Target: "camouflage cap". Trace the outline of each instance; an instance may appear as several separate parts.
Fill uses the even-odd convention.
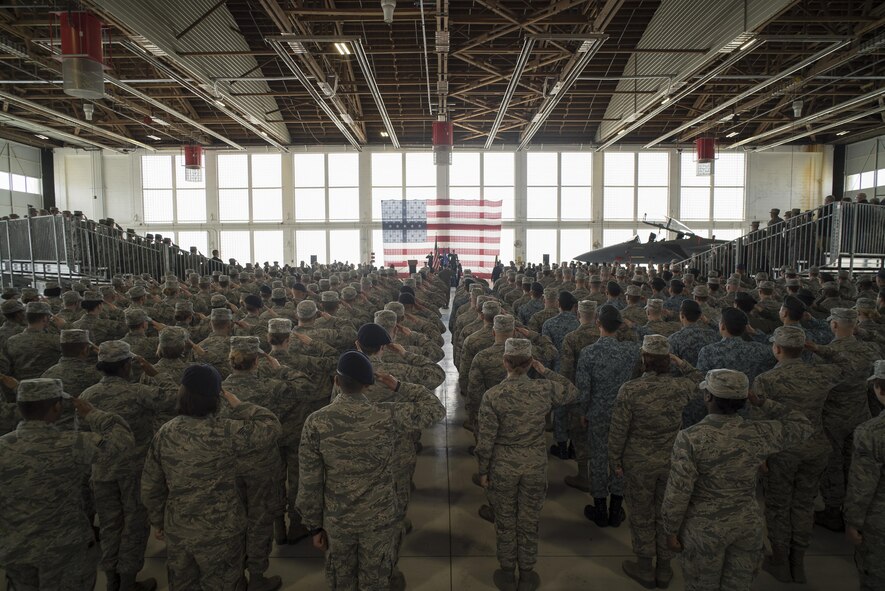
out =
[[[832,308],[830,311],[830,315],[827,319],[827,321],[835,320],[847,322],[854,322],[857,320],[858,316],[857,310],[848,308]]]
[[[885,360],[877,360],[874,364],[874,370],[872,376],[868,377],[868,381],[877,380],[885,380]]]
[[[184,345],[188,338],[188,333],[183,327],[168,326],[162,330],[159,335],[159,345],[166,345],[175,346],[178,345]]]
[[[405,317],[405,307],[403,303],[397,302],[388,302],[384,307],[385,310],[389,310],[395,312],[398,319]]]
[[[592,284],[601,284],[602,282],[600,275],[591,275],[589,281]]]
[[[77,281],[79,282],[74,282],[72,285],[72,289],[78,292],[84,292],[87,288],[85,283],[83,282]]]
[[[653,355],[669,355],[670,351],[670,346],[667,337],[656,334],[644,336],[641,348],[643,352]]]
[[[798,326],[790,325],[775,328],[773,335],[769,338],[770,342],[782,347],[799,348],[803,348],[806,341],[806,335],[804,329]]]
[[[134,286],[127,291],[126,294],[129,298],[137,298],[146,297],[147,293],[143,286]]]
[[[626,289],[626,295],[630,297],[641,297],[642,291],[640,287],[635,285],[629,285]]]
[[[131,350],[129,343],[121,340],[105,341],[99,345],[98,360],[100,362],[114,363],[135,357]]]
[[[353,287],[347,286],[349,287],[344,287],[341,291],[341,299],[345,301],[351,301],[357,298],[357,291]]]
[[[226,320],[228,321],[232,320],[233,315],[231,310],[226,307],[218,307],[212,309],[210,313],[210,321],[222,321]]]
[[[61,380],[48,378],[35,378],[20,381],[16,393],[16,402],[34,402],[61,398],[68,399],[72,397],[63,391],[63,385]]]
[[[546,287],[543,291],[543,295],[544,299],[549,300],[556,300],[558,297],[558,292],[557,288],[553,287]]]
[[[726,284],[726,285],[733,286],[739,286],[741,283],[740,277],[732,276],[727,279]]]
[[[292,330],[292,321],[287,318],[272,318],[267,321],[267,332],[270,334],[289,334]]]
[[[26,306],[26,314],[42,314],[51,315],[52,311],[50,305],[44,302],[29,302]]]
[[[848,269],[842,269],[838,271],[838,277],[841,279],[845,279],[850,278],[851,275]]]
[[[411,287],[415,288],[414,287],[416,286],[417,282],[415,279],[411,278],[407,278],[402,281],[403,285]]]
[[[211,284],[211,277],[209,276],[203,275],[205,276],[200,276],[197,282],[199,286],[207,286]]]
[[[838,286],[835,282],[831,281],[827,281],[823,283],[822,282],[821,289],[824,290],[838,290]]]
[[[522,281],[522,285],[531,285],[533,282],[533,278],[529,276],[523,276]]]
[[[499,314],[494,317],[493,324],[493,330],[500,333],[511,332],[515,329],[515,320],[513,316],[504,314]]]
[[[331,284],[329,280],[327,279],[320,279],[318,282],[318,286],[320,290],[324,292],[330,290]]]
[[[471,285],[469,294],[473,297],[477,297],[483,294],[484,290],[482,286],[478,284]]]
[[[768,290],[774,290],[775,286],[774,282],[767,280],[766,280],[759,283],[759,289]]]
[[[718,398],[740,400],[748,398],[749,382],[747,376],[743,372],[726,369],[715,369],[707,372],[705,379],[699,385],[700,388],[706,390]]]
[[[532,345],[530,340],[522,338],[509,338],[505,341],[504,354],[507,355],[530,357],[532,354]]]
[[[374,323],[382,327],[389,333],[393,331],[396,325],[397,319],[396,313],[390,310],[380,310],[374,313]]]
[[[578,303],[578,312],[582,314],[589,315],[595,314],[598,305],[596,301],[592,300],[583,300]]]
[[[312,300],[303,300],[296,305],[296,316],[300,319],[304,319],[306,320],[314,318],[317,314],[317,308],[316,303]]]
[[[720,285],[721,281],[719,277],[713,276],[709,276],[706,281],[707,285]]]
[[[227,298],[222,294],[213,294],[210,299],[210,306],[214,308],[217,307],[222,307],[227,309],[229,302]]]
[[[174,309],[175,313],[193,313],[194,310],[192,301],[180,301],[175,303]]]
[[[794,267],[790,266],[783,266],[782,270],[784,274],[796,274],[796,270]]]
[[[260,339],[256,336],[232,336],[230,339],[230,348],[231,352],[235,351],[248,354],[258,354],[261,352],[260,345]]]
[[[631,280],[631,282],[638,283],[644,283],[646,279],[643,275],[636,273],[638,274],[634,274]]]
[[[18,288],[14,287],[5,287],[3,290],[2,295],[7,298],[12,297],[19,296],[21,292]]]
[[[801,284],[798,278],[787,278],[785,281],[785,286],[788,287],[801,287]]]
[[[11,299],[5,301],[0,304],[0,311],[4,314],[9,315],[17,313],[25,310],[25,306],[19,300],[15,299]]]
[[[492,315],[496,315],[501,313],[501,306],[499,302],[495,300],[490,300],[482,303],[482,314],[485,316]]]
[[[622,267],[621,267],[617,269],[616,274],[617,277],[626,277],[626,269]]]
[[[218,276],[219,283],[229,283],[230,281],[230,277],[231,276],[222,274]]]
[[[126,326],[134,326],[139,325],[150,320],[144,309],[138,308],[129,308],[124,311]]]
[[[276,300],[283,300],[287,299],[287,295],[285,289],[281,287],[273,288],[271,292],[271,299]]]
[[[662,310],[664,302],[660,299],[648,299],[646,305],[646,309],[657,310]]]
[[[21,294],[22,298],[34,298],[39,297],[39,293],[36,288],[29,287],[25,287],[21,289]]]
[[[820,270],[819,266],[813,266],[809,268],[809,274],[815,275],[813,274],[819,274]]]
[[[163,285],[163,290],[179,290],[180,286],[179,281],[175,280],[168,279]]]
[[[91,343],[88,330],[76,329],[65,329],[60,331],[60,343],[64,344],[69,343]]]
[[[319,287],[318,287],[317,283],[308,283],[306,287],[308,291],[313,292],[315,293],[319,291]]]
[[[83,301],[88,302],[103,302],[103,298],[99,292],[95,291],[86,291],[83,295]]]
[[[697,285],[693,287],[692,294],[695,297],[709,297],[709,289],[704,285]]]
[[[875,300],[868,298],[860,298],[856,300],[855,309],[859,311],[875,311],[877,308]]]
[[[339,294],[335,291],[327,290],[329,291],[324,291],[320,294],[321,302],[339,302]]]

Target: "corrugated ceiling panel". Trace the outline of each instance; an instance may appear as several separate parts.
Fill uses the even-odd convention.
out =
[[[252,56],[179,56],[178,52],[235,51],[246,51],[250,49],[243,36],[236,32],[236,23],[227,8],[223,6],[213,12],[179,40],[176,36],[217,4],[217,0],[195,0],[167,2],[133,2],[129,0],[95,0],[94,3],[132,30],[141,35],[182,64],[195,75],[203,75],[205,84],[210,84],[211,79],[239,77],[251,71],[250,76],[261,76],[256,59]],[[270,96],[236,97],[238,107],[262,121],[268,120],[265,113],[277,111],[278,106],[275,99]],[[271,92],[267,82],[239,82],[235,84],[236,92],[262,93]],[[272,123],[268,125],[285,144],[291,142],[288,130],[283,123]],[[157,11],[162,4],[162,15]]]
[[[747,7],[746,26],[749,31],[755,30],[785,9],[794,0],[717,0],[713,3],[706,0],[663,0],[638,44],[637,48],[710,49],[713,55],[745,30],[744,5]],[[644,75],[676,75],[677,79],[693,74],[710,58],[710,54],[644,53],[631,55],[623,76]],[[635,94],[615,94],[611,100],[604,115],[606,119],[621,119],[635,112],[637,105],[641,111],[648,106],[649,99],[643,95],[643,100],[634,101]],[[666,80],[639,80],[635,81],[619,81],[618,91],[659,91],[670,83]],[[601,141],[617,131],[619,125],[611,120],[600,124],[597,141]]]

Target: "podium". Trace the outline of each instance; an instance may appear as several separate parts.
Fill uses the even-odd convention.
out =
[[[407,261],[409,269],[409,275],[417,273],[417,266],[418,262],[417,259],[409,259]]]

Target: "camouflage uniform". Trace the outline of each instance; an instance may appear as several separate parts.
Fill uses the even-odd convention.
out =
[[[518,564],[519,570],[532,570],[536,562],[540,513],[546,496],[547,482],[547,455],[545,441],[545,419],[551,408],[574,402],[579,394],[577,390],[565,377],[548,370],[545,376],[548,380],[530,380],[527,375],[508,376],[500,384],[489,389],[482,398],[478,417],[476,453],[480,475],[487,475],[489,479],[488,496],[495,515],[498,560],[503,570],[512,571]],[[508,338],[508,342],[525,340]]]
[[[560,372],[561,354],[564,340],[567,334],[580,327],[580,322],[574,312],[560,312],[560,313],[544,322],[541,329],[541,334],[551,340],[557,351],[552,367],[554,371]],[[569,439],[568,430],[569,418],[568,406],[557,406],[553,411],[554,442],[564,442]]]
[[[297,507],[308,530],[326,530],[330,550],[326,554],[326,579],[331,589],[358,589],[370,591],[387,589],[395,560],[397,535],[402,515],[397,500],[394,469],[397,434],[428,427],[444,417],[446,410],[434,394],[423,388],[407,388],[398,392],[397,403],[372,403],[363,395],[341,394],[330,404],[312,414],[305,423],[299,448],[300,471]]]
[[[683,408],[694,396],[703,374],[686,364],[681,371],[686,377],[679,377],[646,372],[640,377],[629,381],[620,387],[612,411],[608,443],[609,464],[613,468],[620,467],[624,470],[626,501],[628,508],[633,552],[639,557],[656,557],[660,562],[672,559],[672,552],[668,549],[660,513],[670,466],[670,453],[681,425]]]
[[[481,329],[473,333],[467,337],[462,348],[461,361],[459,368],[459,376],[458,383],[460,392],[466,392],[468,387],[468,381],[471,366],[476,354],[494,344],[495,339],[491,324],[486,323]]]
[[[73,323],[71,327],[76,329],[89,330],[91,341],[97,345],[103,342],[120,338],[124,335],[123,324],[111,320],[105,319],[93,314],[83,314],[85,315]]]
[[[468,385],[466,390],[467,398],[465,405],[468,415],[468,424],[475,427],[478,413],[484,393],[492,387],[499,384],[506,376],[506,371],[503,366],[503,360],[504,342],[494,344],[489,347],[478,352],[471,363],[469,376],[467,381]]]
[[[0,438],[0,495],[4,500],[0,505],[0,518],[4,531],[0,539],[0,564],[16,589],[47,589],[71,591],[90,591],[94,587],[98,554],[91,523],[80,500],[82,478],[88,476],[93,463],[105,461],[129,452],[133,444],[132,435],[123,420],[114,414],[94,409],[82,420],[92,432],[59,431],[45,421],[22,421],[14,431]],[[24,398],[21,384],[18,395]]]
[[[37,331],[26,328],[24,332],[10,337],[7,341],[4,350],[3,359],[0,359],[0,372],[14,377],[19,380],[30,379],[41,377],[44,372],[58,362],[61,352],[58,334],[44,330]]]
[[[523,325],[528,325],[531,318],[534,314],[544,309],[545,305],[543,299],[539,298],[533,299],[522,305],[516,313],[519,320]]]
[[[133,354],[140,356],[152,364],[156,364],[159,360],[157,355],[158,339],[155,337],[149,337],[142,333],[134,333],[130,331],[121,340],[129,344]],[[130,381],[134,383],[140,382],[143,372],[141,366],[137,364],[133,364]]]
[[[621,342],[610,336],[601,336],[596,342],[582,350],[576,368],[575,383],[581,392],[582,409],[588,421],[588,433],[590,456],[591,493],[594,499],[606,498],[610,495],[623,496],[624,479],[609,471],[608,454],[608,442],[612,408],[620,387],[633,376],[639,359],[639,347],[637,343]]]
[[[541,310],[533,314],[526,325],[528,329],[534,332],[541,333],[543,325],[546,321],[554,317],[560,313],[558,308],[552,307],[554,308],[546,307]]]
[[[678,357],[694,366],[697,366],[700,350],[707,345],[720,341],[721,337],[719,333],[702,324],[700,320],[697,323],[688,325],[668,337],[672,353]]]
[[[216,414],[205,417],[178,416],[162,426],[154,437],[147,455],[142,478],[141,495],[152,525],[165,533],[167,552],[167,570],[171,589],[240,590],[243,576],[244,547],[247,518],[245,506],[239,495],[236,480],[239,462],[257,452],[276,446],[281,432],[280,423],[271,411],[246,401],[227,412],[224,418]]]
[[[671,335],[676,333],[682,328],[680,323],[675,321],[657,320],[650,320],[637,328],[638,333],[642,336],[654,334],[658,334],[669,337]]]
[[[860,425],[854,432],[854,449],[848,481],[844,512],[846,525],[851,526],[862,533],[863,541],[856,554],[860,578],[860,591],[878,591],[885,588],[885,557],[882,552],[885,547],[885,478],[883,478],[883,465],[885,465],[885,410],[876,417]]]
[[[761,514],[754,499],[759,465],[770,455],[792,447],[806,439],[813,433],[813,427],[805,416],[768,399],[759,409],[765,420],[745,420],[739,415],[709,415],[696,425],[679,432],[673,448],[670,471],[661,512],[666,535],[678,535],[683,548],[682,562],[686,591],[708,591],[738,589],[749,589],[759,567],[763,551],[763,526]]]
[[[7,341],[11,336],[19,334],[27,328],[27,323],[21,323],[10,320],[7,319],[0,328],[0,351],[4,347]]]
[[[100,382],[86,389],[79,397],[99,408],[118,414],[130,426],[135,442],[132,452],[94,465],[92,472],[92,483],[96,509],[99,519],[102,554],[101,569],[121,573],[138,573],[143,568],[144,556],[150,528],[146,510],[140,499],[140,482],[145,455],[153,435],[153,416],[161,409],[169,410],[174,404],[175,399],[166,397],[160,389],[130,382],[120,377],[104,376]]]

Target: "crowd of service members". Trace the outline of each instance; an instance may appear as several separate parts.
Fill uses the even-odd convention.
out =
[[[623,562],[624,573],[647,588],[666,588],[674,578],[670,559],[680,554],[686,589],[748,589],[761,566],[781,582],[805,582],[804,557],[815,524],[846,533],[858,547],[861,589],[885,589],[885,419],[875,418],[885,401],[885,323],[885,271],[873,278],[781,268],[772,274],[697,277],[691,269],[591,266],[534,267],[529,275],[508,269],[493,285],[466,272],[454,294],[448,328],[439,320],[451,297],[448,279],[427,268],[401,281],[393,270],[337,265],[283,271],[231,266],[226,274],[174,278],[115,276],[109,286],[47,284],[42,297],[34,289],[6,289],[2,295],[0,385],[7,400],[0,411],[0,524],[0,563],[14,589],[92,589],[99,568],[110,590],[154,589],[154,579],[137,581],[151,529],[166,545],[170,589],[278,590],[281,577],[266,575],[272,546],[309,540],[326,554],[326,579],[331,589],[404,589],[406,581],[397,567],[400,544],[412,527],[407,514],[421,430],[443,419],[446,411],[433,390],[443,383],[443,332],[449,330],[478,468],[472,478],[489,496],[479,515],[495,524],[499,569],[491,576],[498,589],[537,589],[541,583],[535,568],[541,509],[546,495],[548,454],[578,464],[565,483],[593,497],[583,514],[600,528],[629,524],[636,560]],[[759,480],[764,487],[764,513],[755,499]],[[772,552],[762,561],[766,527]],[[825,509],[813,511],[819,493]]]

